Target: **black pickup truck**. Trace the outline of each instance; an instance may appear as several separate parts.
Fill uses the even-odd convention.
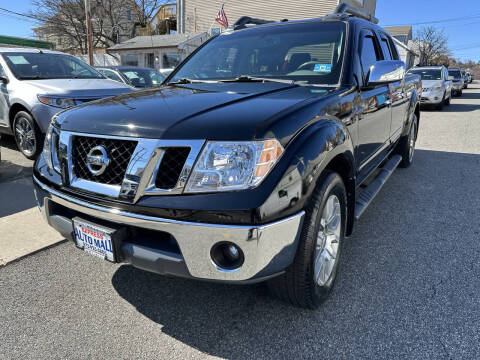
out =
[[[272,22],[244,17],[227,31],[203,44],[170,75],[161,88],[136,92],[96,101],[64,111],[53,118],[47,135],[43,153],[36,162],[34,173],[35,192],[39,207],[50,225],[87,252],[113,262],[123,262],[155,273],[221,282],[248,283],[267,281],[273,293],[297,306],[315,308],[326,297],[334,283],[345,237],[351,234],[354,224],[398,165],[408,167],[412,162],[420,117],[419,106],[421,84],[418,75],[405,77],[405,67],[389,34],[375,24],[375,19],[348,7],[342,7],[335,13],[318,19]]]

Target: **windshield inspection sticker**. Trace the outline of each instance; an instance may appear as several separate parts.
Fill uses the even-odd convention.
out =
[[[318,72],[326,73],[330,73],[331,71],[332,65],[330,64],[315,64],[314,67],[313,71]]]

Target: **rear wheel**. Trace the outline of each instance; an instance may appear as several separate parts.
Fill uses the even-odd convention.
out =
[[[449,106],[451,102],[451,98],[452,96],[450,93],[450,95],[446,100],[445,98],[445,102],[444,102],[446,106]]]
[[[442,110],[443,108],[443,106],[446,100],[445,99],[446,95],[445,92],[440,103],[437,104],[436,109],[438,110]]]
[[[26,158],[34,160],[42,150],[43,141],[43,137],[40,130],[30,114],[24,111],[20,111],[15,116],[13,124],[14,137],[18,148]]]
[[[461,90],[458,92],[458,96],[462,96],[463,94],[463,90]]]
[[[285,273],[269,281],[269,287],[275,296],[295,306],[314,309],[319,306],[327,297],[333,287],[336,276],[344,238],[346,218],[346,192],[344,184],[340,176],[336,172],[325,171],[319,184],[313,194],[305,215],[302,231],[294,261],[287,269]]]
[[[398,146],[398,154],[402,156],[402,160],[399,165],[400,167],[407,168],[412,164],[414,156],[417,132],[418,122],[415,113],[412,117],[411,123],[408,135],[402,138]]]

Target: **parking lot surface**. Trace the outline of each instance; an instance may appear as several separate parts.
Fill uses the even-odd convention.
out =
[[[451,105],[442,111],[428,110],[422,112],[414,164],[410,168],[397,170],[357,224],[352,237],[347,240],[336,285],[329,299],[316,312],[293,308],[270,297],[264,285],[244,286],[223,285],[163,277],[138,270],[126,265],[114,265],[90,256],[78,250],[70,243],[63,243],[0,268],[0,359],[90,358],[119,359],[143,358],[147,359],[250,358],[292,359],[301,358],[376,358],[473,359],[480,356],[480,86],[474,84],[459,98],[454,98]],[[5,212],[4,219],[16,213],[15,204],[1,201],[0,208]],[[18,230],[4,222],[0,230],[1,237],[14,236]],[[12,163],[24,161],[13,151],[4,151],[3,158]],[[28,179],[28,163],[25,167],[14,179]]]

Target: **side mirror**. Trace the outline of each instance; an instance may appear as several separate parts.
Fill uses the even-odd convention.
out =
[[[401,80],[404,78],[406,69],[405,63],[403,61],[393,60],[382,60],[374,63],[370,68],[369,72],[367,76],[367,86],[373,86]]]
[[[6,84],[10,81],[8,79],[4,74],[0,74],[0,82]]]
[[[454,79],[454,77],[453,76],[449,76],[448,75],[447,80],[453,81]]]

